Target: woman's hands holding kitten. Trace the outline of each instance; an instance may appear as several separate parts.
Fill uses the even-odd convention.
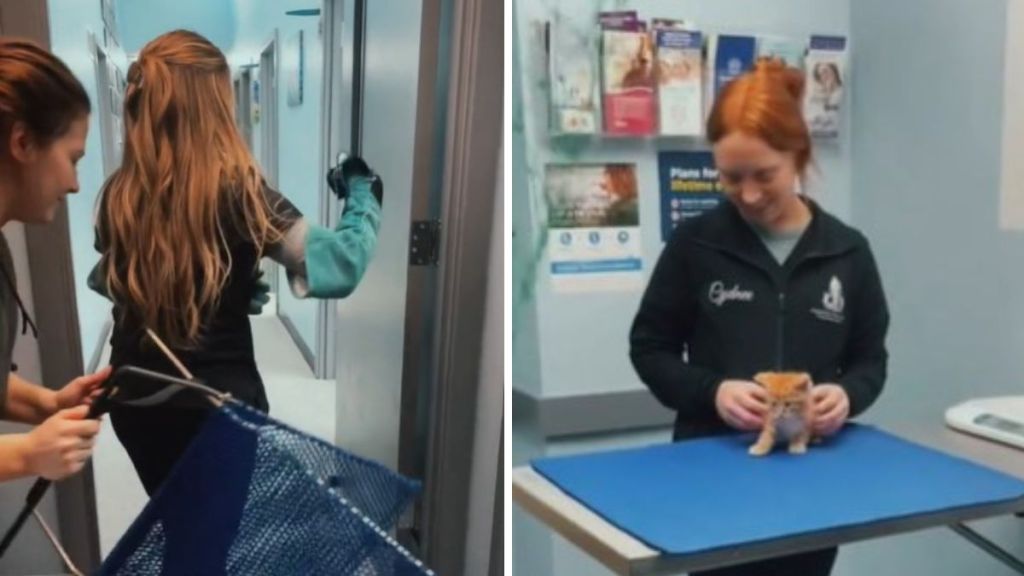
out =
[[[842,387],[836,384],[817,384],[811,388],[812,416],[813,414],[812,429],[814,436],[828,436],[837,432],[849,417],[850,407],[848,395]]]
[[[742,380],[724,380],[717,389],[715,399],[715,406],[719,415],[729,426],[742,431],[756,431],[762,428],[765,414],[768,409],[768,395],[764,388],[755,382]]]
[[[718,387],[715,398],[715,407],[720,417],[730,426],[741,431],[756,431],[761,429],[764,421],[764,415],[768,408],[768,397],[763,387],[752,381],[738,380],[725,380]],[[839,384],[815,384],[811,389],[812,415],[812,432],[814,436],[828,436],[838,432],[849,416],[850,407],[848,395]]]

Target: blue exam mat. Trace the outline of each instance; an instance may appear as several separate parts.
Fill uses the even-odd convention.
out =
[[[591,510],[654,549],[670,554],[691,554],[735,545],[969,506],[995,503],[1024,498],[1024,481],[901,439],[869,426],[852,424],[823,444],[812,445],[802,457],[788,454],[783,443],[768,457],[756,458],[746,452],[756,438],[749,434],[691,440],[678,443],[584,455],[533,460],[532,468]]]

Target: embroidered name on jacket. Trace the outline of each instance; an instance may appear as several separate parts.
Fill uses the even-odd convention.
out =
[[[710,302],[715,305],[720,307],[731,301],[750,302],[754,300],[754,295],[753,291],[745,290],[741,290],[737,284],[730,288],[726,288],[723,282],[717,281],[710,285],[708,298]]]
[[[811,310],[814,315],[821,320],[836,323],[842,323],[845,318],[843,313],[845,308],[845,299],[843,293],[842,283],[836,276],[832,276],[828,289],[823,295],[821,308],[815,308]]]

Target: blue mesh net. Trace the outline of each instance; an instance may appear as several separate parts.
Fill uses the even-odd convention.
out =
[[[345,574],[360,576],[433,574],[387,534],[419,489],[419,485],[375,463],[345,452],[334,446],[283,425],[258,412],[231,403],[212,415],[170,476],[115,547],[96,574],[111,575],[161,574],[168,575],[243,575],[247,576]]]

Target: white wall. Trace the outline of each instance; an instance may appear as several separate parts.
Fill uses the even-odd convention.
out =
[[[854,60],[853,221],[871,240],[893,316],[889,338],[890,372],[885,391],[866,417],[881,424],[909,421],[941,423],[944,409],[969,397],[1024,393],[1024,302],[1019,298],[1024,286],[1024,238],[1019,231],[1000,231],[1000,177],[1005,161],[1020,164],[1024,148],[1002,149],[1006,122],[1004,95],[1005,47],[1020,44],[1007,35],[1007,6],[1020,0],[907,0],[899,2],[860,0],[851,3]],[[1012,573],[950,531],[939,529],[844,547],[837,563],[836,575],[965,574],[1008,575]],[[981,530],[1020,556],[1024,556],[1024,527],[1020,519],[1006,518],[979,523]]]
[[[1024,65],[1024,3],[1016,1],[1007,3],[1003,81],[1004,120],[1003,125],[999,223],[1002,229],[1013,230],[1024,230],[1024,163],[1016,161],[1024,149],[1024,76],[1019,73]]]
[[[137,54],[144,45],[161,34],[178,28],[190,30],[201,34],[221,49],[227,51],[235,44],[237,27],[236,0],[176,0],[172,2],[156,0],[115,0],[118,20],[118,32],[121,37],[124,50],[129,54]]]

